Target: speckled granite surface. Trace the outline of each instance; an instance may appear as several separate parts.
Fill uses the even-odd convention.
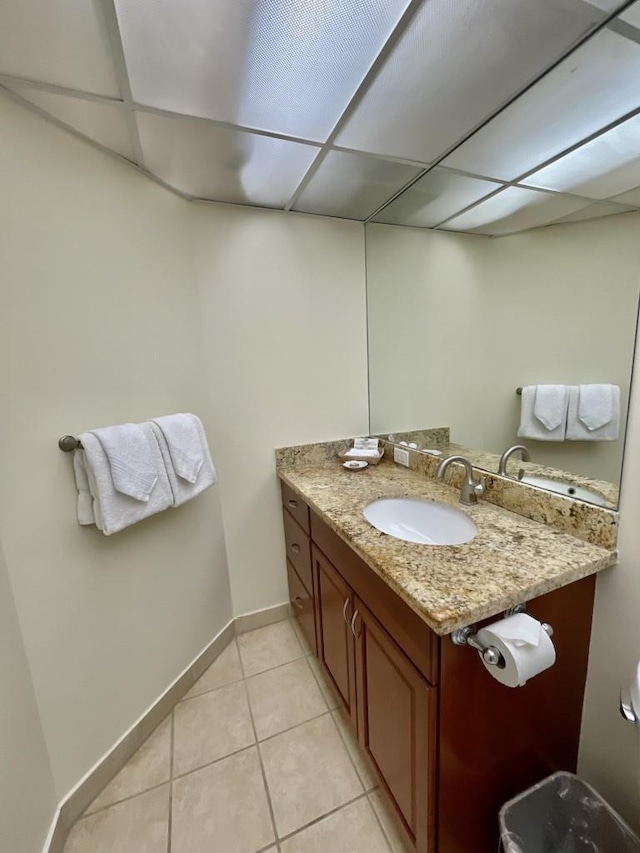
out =
[[[456,489],[386,461],[359,472],[346,472],[334,458],[321,463],[314,465],[278,465],[278,475],[310,505],[315,512],[441,636],[457,628],[500,613],[507,608],[570,583],[614,564],[616,553],[588,543],[483,501],[476,507],[461,507]],[[379,532],[364,519],[362,512],[367,503],[379,497],[421,497],[449,504],[465,512],[475,521],[479,532],[471,542],[456,546],[426,546],[400,541]]]

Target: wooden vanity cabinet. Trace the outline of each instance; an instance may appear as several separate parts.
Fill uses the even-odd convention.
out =
[[[287,567],[292,610],[332,684],[363,750],[368,756],[408,839],[418,853],[495,853],[498,843],[498,811],[505,801],[558,769],[575,771],[588,656],[595,583],[595,574],[527,603],[528,613],[553,625],[557,663],[522,688],[508,689],[489,676],[472,648],[455,646],[449,637],[440,637],[331,529],[283,484],[283,499],[287,555],[295,555],[299,569],[288,557]],[[290,551],[291,543],[300,545],[300,551]]]

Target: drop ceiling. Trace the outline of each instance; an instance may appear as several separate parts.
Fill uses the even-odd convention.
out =
[[[245,204],[355,219],[496,236],[557,222],[582,220],[640,209],[640,0],[346,0],[56,0],[4,0],[0,5],[0,85],[21,102],[132,163],[186,198]]]

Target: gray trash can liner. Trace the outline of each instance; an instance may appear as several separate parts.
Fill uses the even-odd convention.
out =
[[[572,773],[557,772],[505,804],[500,811],[499,819],[502,845],[505,853],[640,853],[640,839],[621,818],[592,787]]]

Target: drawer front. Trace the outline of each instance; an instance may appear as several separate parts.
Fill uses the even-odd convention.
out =
[[[290,600],[293,613],[311,649],[317,655],[317,648],[315,627],[314,604],[313,598],[308,592],[300,579],[291,563],[287,560],[287,569]]]
[[[292,489],[283,482],[281,482],[283,505],[296,520],[307,534],[310,532],[309,509],[305,503]]]
[[[286,550],[287,559],[291,562],[300,578],[304,584],[309,594],[313,594],[310,539],[285,509],[283,512]]]

